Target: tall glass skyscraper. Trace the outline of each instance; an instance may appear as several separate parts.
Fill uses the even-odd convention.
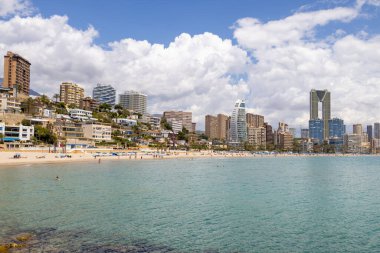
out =
[[[234,110],[233,110],[230,123],[230,143],[234,143],[236,144],[243,143],[248,140],[247,139],[247,128],[246,119],[245,106],[245,102],[242,100],[237,100],[235,104]]]
[[[328,121],[329,129],[329,137],[340,138],[342,138],[345,133],[344,122],[342,119],[337,118],[333,118]]]
[[[116,97],[116,91],[111,85],[107,85],[97,84],[95,88],[93,90],[93,98],[101,103],[106,103],[113,106],[115,105]]]
[[[323,143],[322,142],[324,139],[324,121],[321,119],[312,119],[310,120],[309,121],[309,137],[312,139],[317,139],[319,143]]]
[[[328,122],[331,118],[331,95],[329,91],[327,90],[318,90],[312,89],[310,92],[310,120],[313,120],[320,119],[318,115],[318,103],[321,102],[322,104],[322,109],[323,131],[323,139],[326,139],[325,140],[329,138],[329,122]]]

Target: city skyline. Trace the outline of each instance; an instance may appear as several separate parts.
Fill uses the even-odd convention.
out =
[[[31,62],[31,88],[51,96],[62,82],[68,80],[83,85],[88,96],[96,83],[106,83],[115,86],[115,90],[136,90],[149,96],[149,113],[175,109],[193,112],[194,121],[202,128],[204,116],[208,114],[230,113],[231,105],[237,99],[245,99],[248,111],[262,115],[274,126],[279,121],[291,122],[294,127],[306,127],[309,116],[307,92],[311,89],[328,89],[332,94],[334,116],[344,119],[347,126],[355,123],[372,124],[379,121],[380,115],[376,107],[379,98],[376,92],[380,87],[379,60],[379,30],[375,26],[377,19],[378,1],[343,1],[327,4],[306,4],[305,0],[284,5],[282,10],[278,7],[273,7],[273,12],[269,12],[269,5],[241,3],[246,9],[236,7],[227,18],[220,16],[221,24],[230,23],[226,30],[207,22],[193,31],[181,18],[180,26],[170,30],[161,38],[136,35],[129,26],[124,30],[117,25],[112,31],[115,36],[118,30],[121,37],[110,37],[105,30],[108,24],[100,25],[91,19],[92,8],[87,9],[79,23],[77,13],[69,10],[75,9],[70,1],[59,12],[53,5],[59,5],[56,0],[48,4],[41,1],[23,1],[9,0],[0,5],[0,31],[5,35],[0,39],[3,56],[9,50],[21,55]],[[180,4],[167,2],[165,6],[174,11]],[[141,6],[135,3],[127,7],[141,12]],[[213,6],[209,0],[202,7],[209,9]],[[17,29],[17,38],[9,33],[13,29]],[[221,8],[231,3],[221,1]],[[200,1],[192,7],[200,9]],[[159,24],[165,21],[156,16]],[[12,1],[18,4],[6,6]],[[149,28],[141,22],[142,28]],[[112,6],[117,5],[122,3],[114,2]]]

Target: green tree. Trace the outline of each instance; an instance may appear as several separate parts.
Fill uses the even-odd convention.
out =
[[[57,137],[53,132],[51,129],[41,126],[37,125],[36,127],[35,125],[35,137],[37,140],[47,144],[56,144],[57,142]]]
[[[22,125],[25,126],[31,126],[31,120],[25,119],[24,118],[21,122]]]

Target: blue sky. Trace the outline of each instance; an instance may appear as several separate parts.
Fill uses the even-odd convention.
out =
[[[335,0],[323,1],[297,0],[286,1],[276,0],[259,1],[249,0],[194,0],[190,1],[170,0],[95,0],[66,0],[62,1],[54,0],[34,0],[33,3],[39,13],[45,17],[53,15],[67,15],[69,19],[69,24],[80,29],[85,29],[90,25],[94,26],[99,33],[99,37],[94,41],[105,46],[108,42],[119,40],[123,38],[133,38],[139,40],[147,40],[152,43],[162,43],[166,45],[172,41],[175,37],[184,32],[192,35],[210,32],[218,35],[223,38],[232,38],[232,31],[231,27],[238,19],[246,17],[254,17],[263,22],[284,18],[299,10],[315,10],[340,6],[353,6],[355,1]],[[347,24],[339,22],[319,31],[323,35],[339,27],[353,32],[363,29],[374,31],[380,29],[378,17],[373,16],[378,11],[368,7],[366,11],[371,15],[372,22],[368,23],[367,18],[359,19],[354,22]]]
[[[179,110],[192,111],[194,120],[202,129],[205,115],[222,113],[230,115],[236,99],[245,99],[249,111],[265,116],[266,121],[274,125],[281,121],[287,122],[293,127],[306,126],[309,118],[309,89],[329,89],[332,95],[332,116],[343,118],[347,124],[380,122],[380,111],[378,107],[380,83],[380,0],[293,0],[289,1],[217,0],[150,0],[0,0],[0,53],[4,55],[9,50],[20,54],[31,62],[31,89],[51,96],[58,92],[60,83],[67,81],[75,82],[84,87],[86,95],[91,95],[93,87],[98,83],[113,85],[119,93],[129,90],[136,90],[148,94],[148,112],[161,113],[166,110]]]

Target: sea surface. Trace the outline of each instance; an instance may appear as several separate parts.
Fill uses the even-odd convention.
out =
[[[27,252],[380,252],[380,157],[286,157],[281,158],[218,158],[136,161],[109,161],[82,163],[28,165],[0,168],[0,242],[6,242],[19,233],[31,233],[33,237]],[[60,181],[54,179],[59,175]]]

